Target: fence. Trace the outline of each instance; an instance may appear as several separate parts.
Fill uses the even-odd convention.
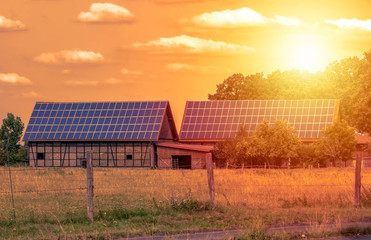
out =
[[[190,199],[203,202],[211,201],[224,206],[235,205],[261,208],[307,206],[353,206],[359,207],[355,194],[355,189],[364,189],[364,194],[370,194],[371,178],[371,170],[363,169],[362,185],[356,185],[353,168],[303,169],[213,169],[209,158],[208,169],[192,170],[168,170],[95,168],[93,175],[94,190],[94,212],[99,213],[118,208],[147,207],[177,203]],[[12,175],[15,210],[17,219],[25,219],[52,216],[63,216],[86,215],[87,203],[87,178],[86,169],[76,168],[57,169],[53,168],[15,168],[11,170]],[[13,218],[12,212],[11,193],[8,175],[8,169],[0,169],[0,220],[8,221]],[[368,204],[371,195],[363,195],[364,199],[358,203]]]

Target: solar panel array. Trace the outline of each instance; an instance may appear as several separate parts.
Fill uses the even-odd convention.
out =
[[[23,140],[157,140],[159,135],[161,125],[168,101],[157,101],[155,102],[96,102],[74,103],[36,103],[24,136]]]
[[[298,133],[299,137],[303,139],[316,139],[322,136],[321,130],[332,124],[336,113],[336,100],[330,99],[324,99],[320,100],[242,100],[230,101],[226,100],[216,101],[188,101],[186,107],[180,134],[180,140],[214,140],[230,138],[234,138],[239,129],[244,125],[249,134],[253,133],[257,127],[262,121],[267,120],[271,126],[276,119],[286,120],[288,124],[294,127]]]

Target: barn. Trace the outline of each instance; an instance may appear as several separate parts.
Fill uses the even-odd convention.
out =
[[[228,139],[234,138],[239,129],[244,125],[249,134],[252,134],[260,123],[266,120],[272,125],[276,119],[285,120],[290,125],[294,127],[303,142],[312,142],[321,138],[322,134],[321,130],[332,124],[338,114],[339,104],[338,100],[330,99],[317,99],[312,100],[226,100],[204,101],[187,101],[185,109],[179,137],[179,141],[182,145],[187,144],[196,147],[206,146],[210,147],[214,146],[216,142]],[[194,152],[188,156],[200,159],[199,152]],[[204,154],[200,161],[204,163],[206,158],[206,154]]]
[[[93,151],[93,166],[106,167],[157,167],[156,142],[172,142],[178,139],[178,136],[169,103],[168,101],[150,101],[146,102],[69,102],[65,103],[57,102],[36,102],[23,139],[28,147],[29,166],[42,167],[78,167],[85,164],[87,151]]]

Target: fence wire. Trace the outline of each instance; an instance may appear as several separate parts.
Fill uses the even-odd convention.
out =
[[[346,174],[334,173],[334,178],[330,180],[334,183],[329,183],[329,179],[315,179],[315,183],[310,183],[313,179],[303,179],[299,181],[283,182],[278,180],[286,173],[288,178],[292,179],[300,175],[290,176],[291,171],[272,170],[252,169],[233,169],[229,170],[219,169],[214,170],[216,200],[220,202],[234,203],[243,201],[253,205],[263,199],[279,206],[280,202],[296,198],[300,200],[304,196],[315,199],[315,201],[325,201],[325,197],[334,191],[339,195],[344,195],[344,199],[351,203],[354,186],[354,173],[346,170]],[[100,208],[107,207],[111,200],[113,205],[128,199],[133,201],[137,199],[142,200],[161,199],[166,200],[176,197],[182,198],[190,196],[196,199],[207,200],[209,192],[206,169],[196,170],[149,170],[105,168],[95,168],[94,173],[94,189]],[[54,209],[55,202],[62,201],[69,202],[64,205],[66,209],[75,208],[74,203],[79,201],[79,208],[84,208],[86,185],[86,176],[85,169],[73,168],[12,168],[13,183],[17,209],[26,209],[26,206],[20,208],[20,205],[28,200],[29,196],[33,196],[30,201],[38,201],[42,203],[51,204],[51,206],[37,206],[44,211],[48,209]],[[8,169],[0,169],[0,198],[5,199],[11,194],[8,180],[6,179]],[[362,181],[363,190],[371,192],[371,174],[367,173]],[[0,202],[0,208],[9,208],[9,201]],[[54,200],[44,200],[45,196],[49,196],[54,196],[61,192]],[[63,206],[56,209],[63,212]],[[68,193],[68,199],[62,196]],[[28,194],[44,194],[34,196]],[[113,195],[118,195],[117,200]],[[310,173],[312,170],[304,170]],[[126,196],[124,200],[119,198]],[[330,196],[335,198],[340,196]]]

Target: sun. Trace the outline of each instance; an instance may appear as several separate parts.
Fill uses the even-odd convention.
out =
[[[311,70],[311,71],[315,70],[321,54],[319,50],[319,47],[314,44],[310,43],[300,43],[293,47],[293,49],[292,56],[294,61],[293,62],[294,68],[297,68],[303,70]]]
[[[293,37],[288,41],[286,43],[286,50],[285,48],[286,56],[285,55],[287,67],[302,70],[306,70],[311,72],[315,72],[321,70],[325,68],[327,64],[326,60],[328,57],[326,45],[319,36],[298,35]]]

